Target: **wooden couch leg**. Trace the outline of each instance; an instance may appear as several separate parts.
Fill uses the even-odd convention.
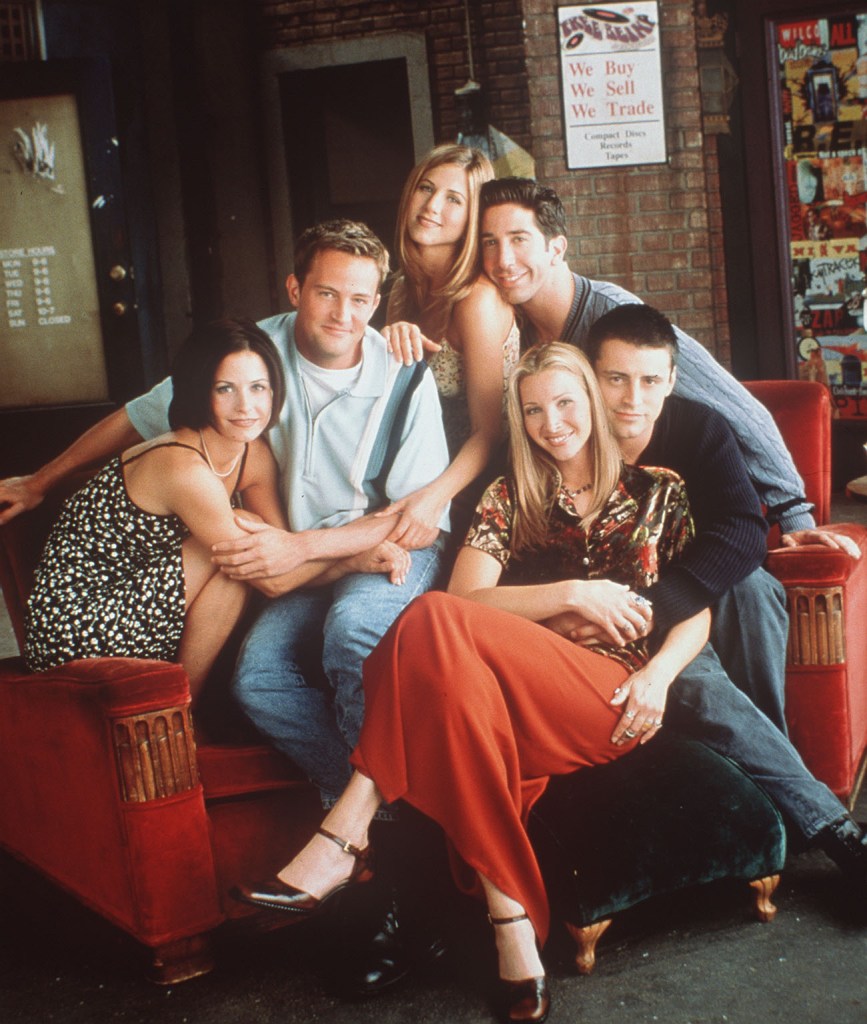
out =
[[[756,914],[759,920],[765,923],[770,922],[775,917],[777,910],[776,906],[771,902],[771,898],[780,881],[780,875],[776,874],[751,881],[749,885],[753,889]]]
[[[147,972],[148,980],[161,985],[172,985],[210,972],[215,967],[210,934],[204,933],[154,947],[149,947],[150,963]]]
[[[611,924],[613,919],[609,918],[583,927],[565,923],[565,927],[577,945],[575,964],[579,973],[585,975],[592,973],[596,963],[596,946],[602,935]]]

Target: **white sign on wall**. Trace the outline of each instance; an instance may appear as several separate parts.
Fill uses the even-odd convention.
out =
[[[654,0],[617,0],[603,4],[588,3],[557,8],[564,120],[568,169],[574,169],[664,163],[667,159],[662,88],[658,3]]]

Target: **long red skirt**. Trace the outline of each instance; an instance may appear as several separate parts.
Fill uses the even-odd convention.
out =
[[[477,872],[526,908],[541,942],[548,936],[549,912],[543,880],[526,831],[527,815],[552,776],[616,759],[635,745],[614,746],[609,740],[622,710],[609,705],[615,689],[628,677],[627,669],[611,659],[571,643],[542,626],[512,614],[433,591],[412,602],[364,663],[365,717],[360,739],[351,761],[360,772],[373,779],[388,802],[402,798],[440,824],[464,864],[455,879],[465,891],[479,892]]]

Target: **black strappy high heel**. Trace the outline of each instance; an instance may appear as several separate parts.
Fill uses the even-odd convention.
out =
[[[514,981],[499,978],[499,1007],[503,1020],[511,1024],[523,1024],[527,1022],[534,1024],[542,1024],[547,1019],[551,1003],[546,974],[541,976]],[[488,915],[488,919],[493,926],[502,926],[528,920],[528,915],[524,913],[513,917],[501,918],[494,918]]]
[[[349,877],[320,898],[286,884],[276,877],[251,886],[236,886],[230,892],[234,898],[253,905],[292,913],[300,920],[306,920],[319,915],[333,898],[350,887],[370,881],[373,877],[370,846],[361,849],[321,827],[316,832],[338,845],[356,859]]]

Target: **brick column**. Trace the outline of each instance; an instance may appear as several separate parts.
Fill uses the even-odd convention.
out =
[[[567,170],[559,74],[557,23],[551,0],[524,0],[531,121],[531,151],[537,160],[537,176],[557,190],[564,203],[571,228],[569,240],[572,267],[590,277],[614,281],[659,308],[724,362],[729,356],[721,219],[715,139],[704,140],[699,93],[693,0],[665,0],[660,4],[663,83],[669,163],[617,169]]]

